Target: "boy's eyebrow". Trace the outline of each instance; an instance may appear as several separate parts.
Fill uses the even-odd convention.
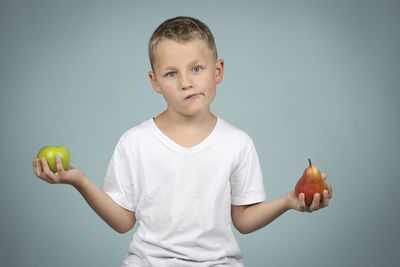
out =
[[[198,64],[204,64],[204,60],[198,59],[197,59],[193,61],[188,64],[190,66]],[[176,67],[172,65],[168,65],[165,67],[160,68],[163,70],[169,70],[173,69],[172,70],[176,69]]]
[[[160,68],[163,70],[167,70],[176,69],[176,67],[172,66],[168,66]]]

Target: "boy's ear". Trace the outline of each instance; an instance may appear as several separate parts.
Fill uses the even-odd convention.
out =
[[[216,84],[219,84],[222,80],[224,72],[224,61],[223,59],[219,59],[218,61],[217,59],[216,66],[216,77],[215,75],[216,79]]]
[[[157,80],[156,79],[155,73],[153,71],[149,71],[149,73],[148,74],[153,87],[154,91],[160,94],[162,93],[162,91],[158,84]]]

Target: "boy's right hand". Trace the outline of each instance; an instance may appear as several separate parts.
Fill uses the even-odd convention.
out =
[[[74,186],[78,186],[84,178],[84,174],[78,169],[71,166],[65,171],[63,167],[61,158],[58,156],[56,156],[57,172],[55,173],[51,171],[47,162],[45,158],[42,159],[36,158],[33,160],[33,170],[36,176],[41,179],[51,184],[69,184]]]

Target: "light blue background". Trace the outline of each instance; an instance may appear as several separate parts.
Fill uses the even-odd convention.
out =
[[[32,170],[32,160],[41,147],[47,145],[66,145],[72,153],[71,164],[79,168],[98,185],[102,186],[106,167],[119,137],[129,128],[163,111],[165,105],[162,97],[152,90],[147,74],[150,67],[147,54],[147,42],[153,30],[166,19],[178,15],[194,16],[205,22],[214,33],[220,58],[225,60],[225,80],[217,87],[217,96],[212,106],[213,112],[249,133],[254,139],[262,166],[266,191],[269,199],[279,197],[292,189],[306,166],[308,156],[323,171],[327,172],[334,191],[334,196],[328,208],[311,214],[289,211],[265,228],[248,235],[235,234],[244,253],[246,266],[396,266],[400,247],[398,193],[399,189],[400,85],[400,1],[73,1],[2,1],[0,5],[0,67],[1,173],[0,266],[118,266],[125,255],[133,231],[121,236],[107,226],[89,207],[72,187],[64,185],[49,185],[35,177]]]

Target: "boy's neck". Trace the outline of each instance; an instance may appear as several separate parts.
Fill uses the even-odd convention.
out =
[[[185,116],[171,112],[166,110],[155,118],[154,120],[159,126],[164,125],[164,126],[168,125],[168,127],[187,127],[191,128],[194,127],[208,127],[211,125],[215,124],[217,117],[209,111],[202,113],[204,114],[199,114],[192,116]]]
[[[158,128],[168,137],[173,141],[179,145],[186,147],[192,147],[200,143],[211,134],[216,125],[217,121],[217,117],[210,112],[207,113],[202,116],[175,116],[171,114],[167,111],[166,111],[153,119]]]

